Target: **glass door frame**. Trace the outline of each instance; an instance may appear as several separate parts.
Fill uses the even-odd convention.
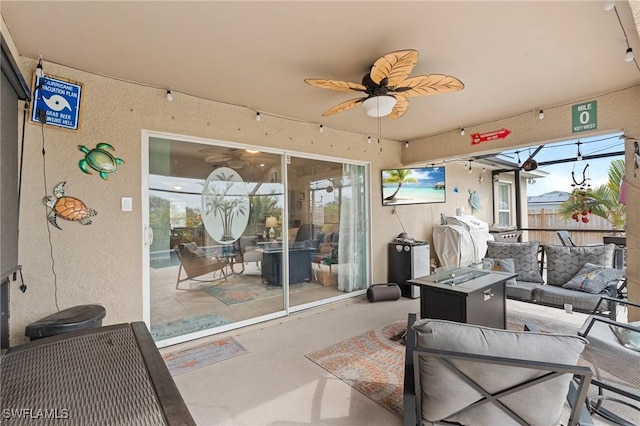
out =
[[[281,159],[282,182],[284,186],[284,193],[288,195],[288,163],[293,156],[365,167],[364,177],[365,181],[364,185],[367,191],[365,203],[367,207],[364,216],[366,233],[365,244],[366,282],[370,282],[372,273],[371,256],[371,223],[370,219],[371,205],[371,180],[370,163],[359,161],[267,147],[243,144],[225,141],[143,129],[141,133],[141,179],[142,261],[143,320],[149,329],[151,328],[151,294],[150,271],[150,249],[153,237],[150,225],[149,210],[149,142],[151,138],[171,139],[207,145],[228,147],[242,149],[258,149],[266,153],[280,155]],[[158,347],[163,347],[240,328],[291,315],[293,313],[362,295],[366,293],[366,289],[358,290],[328,298],[290,307],[289,286],[283,286],[283,309],[270,313],[220,326],[213,329],[209,329],[156,342]],[[289,245],[288,240],[289,218],[285,213],[282,220],[282,228],[286,233],[282,236],[283,252],[288,252]],[[284,283],[289,281],[289,257],[284,255],[282,269]],[[296,202],[284,196],[284,211],[289,212],[289,203]]]

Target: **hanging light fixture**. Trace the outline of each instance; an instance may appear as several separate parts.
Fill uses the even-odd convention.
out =
[[[407,140],[405,143],[405,148],[408,149],[409,147],[409,143]]]
[[[373,96],[366,99],[361,103],[366,112],[368,116],[373,117],[381,117],[386,116],[390,114],[397,101],[395,97],[388,95],[381,95],[377,96]]]
[[[38,59],[38,63],[35,74],[37,78],[42,78],[44,75],[42,63],[42,58],[40,55]]]
[[[626,49],[625,57],[624,58],[625,62],[630,62],[634,60],[633,48],[629,47]]]
[[[468,170],[468,174],[472,174],[472,160],[469,160]]]
[[[371,141],[371,136],[368,136],[367,140],[367,144],[368,142],[370,145]]]
[[[515,152],[517,156],[518,162],[517,164],[519,168],[520,166],[521,168],[522,164],[521,160],[519,156],[519,151],[515,151]]]
[[[261,121],[261,117],[260,112],[256,112],[256,121],[259,121],[257,122]]]
[[[170,88],[166,93],[166,97],[167,101],[172,101],[173,99],[172,92]]]
[[[541,120],[544,119],[544,111],[541,109],[539,112],[538,118]]]
[[[465,130],[466,129],[462,128],[460,130],[460,135],[463,136],[465,135]]]
[[[319,132],[322,133],[324,132],[324,127],[321,123],[319,127]]]
[[[583,157],[581,153],[580,148],[581,143],[579,140],[577,143],[577,151],[576,160],[578,161],[582,161],[583,159]]]

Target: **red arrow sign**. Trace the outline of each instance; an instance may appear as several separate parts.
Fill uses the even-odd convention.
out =
[[[503,139],[507,137],[511,132],[510,130],[504,128],[500,128],[502,129],[491,132],[485,133],[475,133],[471,135],[472,146],[473,145],[488,141],[499,139]]]

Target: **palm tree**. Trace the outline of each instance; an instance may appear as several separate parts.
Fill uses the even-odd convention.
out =
[[[577,188],[573,190],[569,198],[559,206],[559,213],[564,220],[574,219],[573,220],[579,221],[581,216],[584,223],[588,222],[587,214],[592,214],[605,219],[611,223],[615,229],[623,230],[626,223],[626,206],[619,201],[620,195],[620,187],[625,171],[625,163],[623,159],[612,160],[610,164],[608,175],[608,182],[592,190],[589,189]]]
[[[383,183],[397,183],[398,186],[394,193],[389,196],[384,198],[384,201],[389,201],[394,199],[398,193],[401,187],[405,183],[417,183],[417,181],[412,175],[412,170],[408,169],[398,169],[394,170],[389,170],[388,172],[389,176],[383,180]]]

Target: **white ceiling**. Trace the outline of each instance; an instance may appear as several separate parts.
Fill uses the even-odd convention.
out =
[[[402,141],[415,139],[528,112],[574,102],[640,83],[639,63],[623,61],[627,44],[614,9],[605,12],[602,1],[443,1],[415,2],[383,1],[249,2],[245,1],[211,2],[8,1],[2,0],[0,9],[20,55],[32,58],[42,55],[45,69],[48,61],[158,88],[158,96],[164,97],[166,88],[174,88],[174,102],[180,102],[182,93],[261,111],[264,120],[273,115],[376,136],[379,124],[359,107],[330,117],[321,117],[322,112],[339,103],[359,95],[306,86],[304,78],[324,78],[359,82],[376,58],[394,50],[417,49],[421,54],[411,76],[433,73],[449,74],[462,80],[466,87],[462,91],[434,96],[411,98],[408,112],[398,120],[381,119],[382,138]],[[640,42],[628,1],[617,1],[615,6],[636,56],[640,59]]]

